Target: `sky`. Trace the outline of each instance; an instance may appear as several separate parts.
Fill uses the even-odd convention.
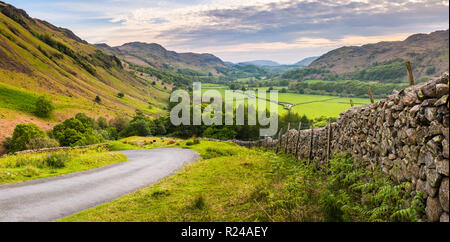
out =
[[[91,43],[106,43],[112,47],[135,41],[160,44],[170,50],[181,52],[212,53],[225,61],[238,62],[254,60],[271,60],[283,64],[293,64],[307,57],[319,56],[339,47],[353,45],[360,45],[382,41],[394,41],[403,40],[412,34],[421,33],[428,33],[438,30],[445,30],[449,28],[449,0],[443,0],[223,0],[47,0],[3,0],[19,8],[26,10],[30,16],[45,20],[57,26],[70,29],[79,36]]]

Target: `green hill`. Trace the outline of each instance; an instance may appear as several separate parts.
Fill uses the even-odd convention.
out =
[[[41,20],[32,18],[24,11],[0,1],[0,128],[0,141],[10,135],[16,123],[21,122],[33,122],[47,129],[54,123],[72,115],[77,112],[84,112],[94,116],[132,115],[138,109],[151,116],[158,116],[166,111],[162,110],[167,104],[169,92],[151,85],[154,80],[138,77],[128,71],[117,57],[104,53],[81,39],[69,30],[57,27]],[[56,108],[53,116],[47,120],[41,120],[34,116],[33,112],[35,100],[41,95],[45,95],[52,100]],[[121,98],[117,97],[119,92],[125,95]],[[94,101],[98,95],[100,103]]]
[[[416,34],[409,37],[405,41],[386,42],[382,42],[360,46],[347,46],[329,52],[319,58],[310,64],[308,68],[302,68],[285,73],[282,77],[287,79],[300,80],[307,80],[324,79],[328,80],[345,79],[349,79],[365,81],[374,81],[389,82],[403,80],[407,80],[407,72],[405,66],[405,61],[410,61],[412,64],[414,75],[417,79],[425,79],[438,76],[448,70],[449,62],[449,30],[438,31],[428,34]]]

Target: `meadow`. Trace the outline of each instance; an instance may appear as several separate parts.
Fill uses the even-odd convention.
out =
[[[42,178],[58,176],[75,172],[87,170],[96,168],[120,162],[128,161],[127,159],[122,153],[112,152],[99,146],[86,149],[77,149],[65,151],[59,151],[44,153],[11,155],[1,158],[0,159],[0,185],[2,184],[15,183]]]
[[[356,106],[364,105],[370,103],[370,99],[358,98],[347,98],[334,96],[322,95],[314,95],[290,93],[279,93],[279,103],[286,103],[295,105],[292,109],[292,111],[301,115],[305,115],[310,118],[329,117],[338,118],[339,114],[351,108],[350,99],[352,99]],[[208,90],[218,90],[223,95],[228,88],[227,86],[216,84],[202,84],[203,93]],[[283,105],[279,105],[279,113],[283,114],[288,112]],[[261,90],[267,90],[270,88],[258,88]],[[281,87],[277,87],[276,90],[282,89]]]

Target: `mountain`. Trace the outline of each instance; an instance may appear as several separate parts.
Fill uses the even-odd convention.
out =
[[[280,64],[276,62],[268,60],[257,60],[253,61],[243,62],[239,63],[239,65],[247,65],[264,66],[268,66],[273,67],[280,66]]]
[[[216,70],[216,67],[226,67],[226,64],[219,58],[211,54],[181,53],[166,50],[163,46],[153,43],[132,42],[116,47],[111,47],[105,44],[97,44],[96,47],[105,52],[111,54],[113,54],[126,61],[133,64],[143,66],[150,66],[161,69],[165,69],[175,71],[189,69],[204,74],[212,73],[214,75],[220,75]]]
[[[152,80],[148,80],[135,76],[129,72],[117,57],[106,54],[75,35],[72,31],[54,26],[47,22],[37,19],[31,18],[26,12],[0,1],[0,141],[6,136],[10,136],[16,123],[35,123],[48,130],[53,124],[73,115],[77,112],[84,112],[93,116],[133,115],[138,108],[148,115],[158,115],[164,113],[163,107],[167,106],[168,93],[152,87]],[[40,95],[46,95],[51,99],[56,107],[53,117],[43,120],[34,116],[34,104]],[[101,103],[94,102],[96,96],[100,97]],[[123,98],[117,97],[119,93],[125,93]]]
[[[308,66],[313,62],[319,58],[320,57],[310,57],[306,58],[300,61],[293,65],[296,65],[302,67],[306,67]]]
[[[353,46],[343,47],[332,51],[322,56],[311,64],[309,68],[325,70],[331,73],[335,73],[341,75],[345,73],[348,77],[350,73],[363,78],[373,77],[400,78],[405,78],[406,74],[405,61],[411,61],[415,77],[439,76],[443,72],[448,71],[449,63],[449,29],[442,31],[438,31],[428,34],[416,34],[409,37],[405,41],[385,42],[360,46]],[[382,72],[387,75],[380,74]]]

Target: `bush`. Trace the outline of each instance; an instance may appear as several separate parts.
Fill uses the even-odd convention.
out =
[[[98,133],[94,128],[98,127],[98,126],[94,119],[91,118],[82,113],[78,113],[74,118],[67,119],[62,123],[55,126],[52,132],[54,137],[59,141],[62,146],[78,146],[89,145],[99,143],[104,141],[102,134]]]
[[[116,129],[117,128],[111,127],[110,128],[103,130],[100,131],[101,136],[106,140],[117,140],[119,136],[118,137],[118,133]]]
[[[119,98],[124,98],[125,94],[123,93],[118,93],[117,96]]]
[[[120,134],[121,137],[142,136],[147,136],[151,135],[151,131],[149,126],[147,122],[141,119],[140,119],[130,123],[125,130],[123,130]]]
[[[68,159],[69,161],[70,156],[65,152],[58,152],[56,153],[49,153],[45,158],[45,165],[51,168],[56,168],[54,169],[66,167],[65,166],[65,164]]]
[[[50,117],[54,109],[54,107],[51,101],[47,99],[43,96],[40,96],[36,102],[35,107],[35,114],[39,117],[43,118],[47,118]]]
[[[46,133],[36,125],[34,124],[19,124],[15,127],[14,131],[13,136],[9,145],[10,147],[10,152],[15,152],[25,150],[27,149],[27,147],[32,139],[41,138],[42,138],[46,137]]]
[[[96,103],[101,103],[102,100],[101,99],[99,96],[96,96],[94,100]]]
[[[38,137],[30,140],[26,146],[27,148],[27,150],[34,150],[46,148],[50,148],[59,147],[59,143],[57,140],[49,138],[50,137]]]

